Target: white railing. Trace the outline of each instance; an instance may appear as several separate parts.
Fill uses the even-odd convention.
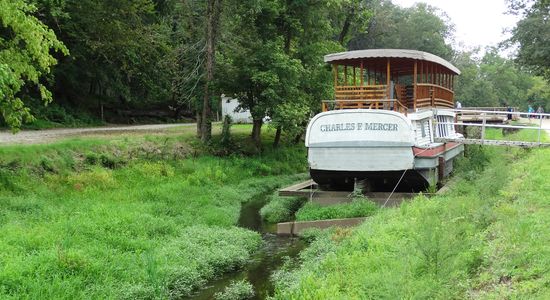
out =
[[[458,114],[462,112],[474,113],[478,113],[482,120],[481,125],[480,123],[462,122],[442,122],[437,124],[481,127],[481,144],[483,144],[485,140],[485,128],[502,128],[519,129],[523,129],[538,130],[538,135],[537,142],[540,146],[541,142],[541,134],[544,129],[550,131],[550,127],[543,127],[543,119],[550,119],[550,113],[533,113],[523,112],[497,111],[481,110],[459,109],[441,109],[439,110],[450,111]],[[512,116],[517,115],[520,117],[523,115],[529,117],[529,120],[535,119],[537,126],[512,125],[502,124],[487,124],[487,115],[496,115],[494,114],[510,115]]]

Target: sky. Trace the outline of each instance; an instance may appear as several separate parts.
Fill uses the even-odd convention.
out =
[[[507,29],[513,28],[519,17],[505,14],[507,8],[505,0],[400,0],[392,0],[393,3],[404,7],[409,7],[418,2],[423,2],[440,9],[448,15],[455,27],[455,32],[456,46],[461,49],[470,49],[479,45],[482,49],[488,46],[495,46],[500,42],[511,36],[503,32]]]

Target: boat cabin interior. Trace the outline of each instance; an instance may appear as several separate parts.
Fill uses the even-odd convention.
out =
[[[325,56],[325,62],[332,64],[334,80],[335,100],[323,101],[323,111],[338,109],[384,109],[397,111],[405,114],[423,108],[454,108],[454,77],[460,74],[459,70],[447,61],[430,53],[414,50],[392,49],[368,49],[338,53]]]

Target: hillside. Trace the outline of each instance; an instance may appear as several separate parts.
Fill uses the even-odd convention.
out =
[[[550,172],[550,149],[523,150],[487,147],[459,165],[458,180],[446,194],[428,199],[421,196],[399,208],[383,210],[369,219],[359,228],[352,230],[340,230],[319,234],[311,246],[303,253],[300,268],[281,271],[275,299],[339,299],[462,298],[502,299],[507,298],[547,298],[550,294],[550,233],[546,229],[550,227],[550,183],[547,177]]]

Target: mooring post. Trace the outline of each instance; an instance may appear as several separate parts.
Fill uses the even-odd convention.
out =
[[[446,165],[446,161],[444,157],[445,156],[439,156],[438,159],[438,180],[438,184],[440,184],[444,178]]]

